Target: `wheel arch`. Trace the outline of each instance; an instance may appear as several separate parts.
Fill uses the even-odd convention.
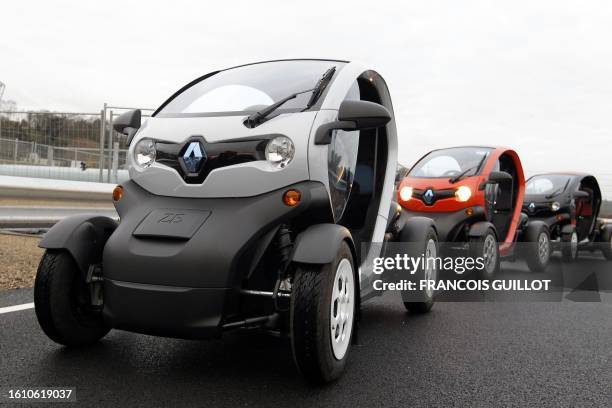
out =
[[[291,256],[291,260],[295,262],[313,264],[322,264],[331,263],[334,259],[342,242],[346,241],[351,249],[351,251],[356,263],[358,263],[358,259],[353,239],[349,230],[345,227],[337,224],[327,223],[312,225],[297,235]]]
[[[433,219],[428,217],[420,216],[414,216],[405,220],[403,224],[400,232],[399,239],[402,242],[412,242],[419,241],[429,228],[432,227],[436,233],[436,236],[438,236],[438,229]]]
[[[498,233],[496,229],[492,223],[488,221],[480,221],[471,225],[468,233],[469,237],[480,237],[484,235],[488,229],[492,229],[498,241],[499,241]]]
[[[355,320],[353,332],[353,343],[357,344],[358,338],[358,323],[361,317],[361,290],[359,269],[360,261],[352,235],[346,227],[337,224],[327,223],[322,224],[317,224],[309,227],[297,235],[291,257],[292,262],[312,264],[325,264],[333,262],[342,243],[346,242],[350,250],[353,257],[355,289]]]
[[[43,237],[38,246],[45,249],[62,250],[66,250],[72,257],[76,263],[81,273],[85,276],[90,265],[100,263],[102,259],[103,250],[107,240],[118,225],[116,221],[107,217],[88,214],[76,215],[64,219],[53,226]]]

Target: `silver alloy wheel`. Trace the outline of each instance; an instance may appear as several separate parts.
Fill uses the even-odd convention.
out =
[[[424,275],[424,279],[428,281],[432,281],[435,283],[437,280],[437,271],[435,259],[437,256],[436,241],[430,238],[426,245],[425,258],[426,262],[425,266]],[[425,291],[425,293],[428,299],[433,299],[434,291],[428,284]],[[433,262],[427,260],[431,258],[435,258]]]
[[[353,270],[350,261],[344,257],[339,263],[337,267],[333,285],[330,312],[330,329],[332,348],[334,356],[337,360],[341,360],[345,355],[349,345],[352,330],[354,313],[354,279]]]
[[[543,264],[547,263],[550,255],[550,246],[548,234],[544,232],[541,232],[538,238],[538,254],[540,262]]]
[[[578,247],[578,236],[576,232],[575,231],[571,233],[570,243],[570,247],[572,259],[574,259],[577,257]]]
[[[496,246],[496,238],[492,234],[488,234],[485,239],[483,246],[483,256],[485,265],[485,269],[488,274],[492,274],[494,272],[497,261],[497,257],[498,255]]]

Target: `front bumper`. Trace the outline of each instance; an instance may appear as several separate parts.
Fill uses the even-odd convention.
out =
[[[458,211],[446,212],[420,212],[404,210],[407,217],[420,216],[430,218],[434,220],[438,236],[440,242],[446,245],[448,243],[452,247],[456,246],[455,242],[465,242],[467,238],[462,235],[465,233],[465,227],[470,225],[476,222],[481,221],[486,219],[484,208],[480,206],[473,206],[471,216],[466,213],[467,207]]]
[[[191,288],[134,283],[107,279],[104,282],[104,297],[105,301],[104,314],[105,321],[114,328],[147,334],[180,338],[206,338],[219,336],[221,332],[220,325],[226,309],[226,301],[231,298],[231,289],[221,288]]]

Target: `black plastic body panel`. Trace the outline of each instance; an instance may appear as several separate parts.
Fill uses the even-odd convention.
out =
[[[480,221],[470,226],[469,232],[468,233],[469,237],[472,237],[476,238],[484,236],[486,232],[490,229],[494,232],[499,242],[498,233],[494,226],[491,222],[487,221]]]
[[[181,338],[204,338],[217,337],[221,334],[220,325],[227,299],[230,299],[230,289],[208,288],[189,288],[140,284],[116,281],[105,279],[104,284],[105,304],[113,306],[104,308],[104,319],[112,327],[145,334]]]
[[[209,217],[211,213],[210,211],[187,209],[155,209],[148,214],[137,227],[133,233],[134,237],[164,238],[189,239],[193,236]]]
[[[115,205],[122,221],[106,243],[103,258],[104,296],[103,318],[113,327],[139,332],[175,337],[206,337],[218,334],[219,325],[239,311],[240,303],[239,291],[243,279],[251,271],[238,267],[254,263],[248,257],[259,252],[250,250],[260,242],[269,241],[269,233],[283,223],[302,215],[310,217],[312,213],[329,211],[329,199],[323,184],[309,181],[296,184],[255,197],[207,199],[170,197],[153,195],[130,180],[124,184],[124,197]],[[158,209],[171,209],[176,213],[198,211],[210,213],[202,226],[195,231],[190,239],[181,239],[158,236],[135,236],[134,232],[148,215]],[[300,190],[302,199],[296,207],[289,207],[283,203],[282,196],[288,188]]]
[[[108,241],[104,250],[104,277],[115,280],[160,285],[200,288],[226,288],[236,285],[235,265],[243,249],[250,243],[260,238],[271,228],[299,214],[315,204],[325,190],[321,183],[304,182],[255,197],[208,199],[168,197],[153,195],[131,181],[124,185],[124,198],[116,206],[122,221]],[[167,239],[162,237],[136,237],[133,233],[149,213],[156,209],[191,210],[209,211],[210,215],[203,226],[188,240]],[[296,207],[287,207],[282,200],[282,195],[290,187],[302,192],[302,200]]]
[[[356,251],[351,234],[347,228],[340,225],[328,223],[329,224],[318,224],[310,227],[297,236],[291,258],[295,262],[317,264],[324,264],[331,263],[335,258],[343,241],[347,241],[353,253],[356,264],[360,261],[356,256]]]
[[[410,219],[414,217],[423,217],[433,219],[440,243],[441,242],[465,242],[467,237],[465,229],[475,223],[486,220],[484,208],[476,206],[472,208],[474,213],[469,215],[463,210],[452,212],[417,212],[404,210],[402,216],[402,221],[405,219]]]

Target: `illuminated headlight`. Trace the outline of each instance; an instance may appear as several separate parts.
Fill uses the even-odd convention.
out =
[[[150,139],[141,139],[136,145],[134,149],[134,160],[137,165],[142,168],[146,168],[150,166],[155,161],[156,155],[156,150],[154,141]]]
[[[399,192],[400,198],[403,201],[407,201],[412,197],[413,193],[413,188],[409,186],[403,186],[400,190]]]
[[[560,203],[558,202],[555,202],[551,203],[551,210],[554,212],[558,211],[560,208]]]
[[[295,149],[293,142],[287,137],[283,136],[279,136],[272,139],[267,143],[265,151],[265,156],[268,161],[280,168],[286,167],[294,157]]]
[[[472,194],[471,190],[469,187],[465,186],[459,186],[455,192],[455,196],[457,200],[461,202],[465,202],[469,200]]]

